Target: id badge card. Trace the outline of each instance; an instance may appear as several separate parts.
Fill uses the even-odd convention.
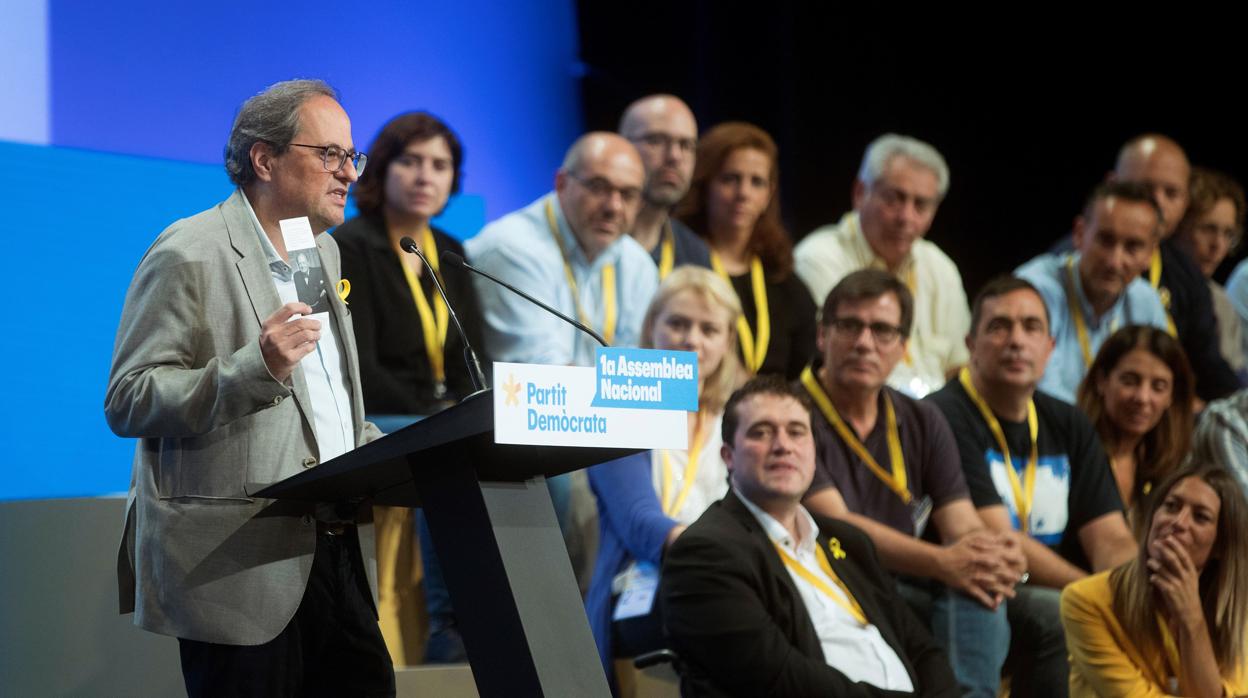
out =
[[[657,566],[648,562],[635,561],[625,571],[618,575],[615,581],[621,589],[615,608],[612,619],[616,621],[645,616],[651,612],[658,587],[659,571]]]
[[[931,497],[926,495],[920,498],[912,500],[910,504],[910,513],[914,529],[914,536],[917,538],[922,538],[932,512],[933,504]]]

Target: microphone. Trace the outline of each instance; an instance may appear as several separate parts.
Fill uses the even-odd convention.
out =
[[[441,254],[441,260],[449,265],[462,268],[484,277],[505,288],[554,315],[594,338],[602,347],[609,347],[608,342],[595,331],[578,320],[574,319],[523,291],[489,273],[475,267],[470,264],[461,256],[451,251],[444,250]]]
[[[477,355],[472,347],[452,305],[449,300],[436,272],[420,248],[410,236],[404,236],[400,242],[401,248],[418,256],[428,271],[437,290],[447,307],[450,316],[464,345],[464,357],[476,393],[487,389],[487,383]]]

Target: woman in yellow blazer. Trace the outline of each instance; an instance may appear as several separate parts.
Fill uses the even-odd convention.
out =
[[[1115,569],[1069,584],[1061,598],[1061,612],[1071,658],[1070,696],[1233,696],[1248,693],[1248,661],[1245,657],[1245,635],[1248,630],[1248,503],[1232,475],[1220,467],[1203,461],[1184,468],[1162,481],[1147,514],[1139,557]]]

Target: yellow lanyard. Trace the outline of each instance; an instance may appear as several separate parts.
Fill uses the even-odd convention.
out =
[[[1068,256],[1066,263],[1066,293],[1069,312],[1076,327],[1077,338],[1081,349],[1085,364],[1085,368],[1090,366],[1093,360],[1086,322],[1083,315],[1082,308],[1077,295],[1074,278],[1074,256]]]
[[[877,477],[896,493],[903,503],[909,505],[912,499],[907,484],[907,476],[895,412],[890,398],[884,393],[888,446],[892,469],[891,475],[884,470],[867,450],[860,440],[842,419],[808,365],[803,370],[800,380],[827,420],[831,424],[846,443]]]
[[[669,451],[665,449],[660,450],[662,477],[662,488],[660,499],[664,514],[674,519],[682,509],[695,483],[702,450],[706,440],[704,415],[698,412],[693,441],[688,452],[688,460],[685,467],[679,492],[673,492],[673,474]]]
[[[1029,526],[1029,516],[1034,495],[1038,463],[1038,420],[1034,400],[1028,400],[1028,423],[1031,445],[1029,457],[1025,467],[1024,477],[1021,483],[1012,462],[1008,446],[1000,423],[993,412],[974,387],[968,368],[963,367],[959,373],[959,380],[972,401],[976,405],[998,444],[1005,462],[1005,470],[1013,491],[1014,499],[1022,532],[1027,533]]]
[[[449,325],[449,315],[447,306],[439,294],[433,294],[433,307],[428,301],[419,280],[407,263],[404,255],[400,253],[400,264],[405,276],[419,315],[426,351],[435,382],[440,385],[445,383],[444,349]],[[431,273],[439,273],[438,256],[432,231],[425,226],[421,238],[421,246],[431,266]]]
[[[603,319],[602,334],[608,345],[613,343],[617,320],[616,285],[615,267],[612,263],[603,266],[601,273],[603,308]],[[592,327],[592,324],[580,301],[578,288],[559,231],[552,204],[548,199],[545,209],[549,227],[562,256],[566,280],[569,285],[579,320],[584,324]]]
[[[664,231],[661,243],[660,259],[658,267],[658,274],[661,282],[671,272],[674,266],[674,233],[671,227],[670,220],[664,224]]]
[[[761,261],[755,254],[750,260],[751,274],[751,282],[756,311],[757,339],[744,316],[737,318],[737,326],[744,362],[748,370],[755,374],[761,368],[768,350],[770,338],[770,319],[764,272]],[[731,280],[725,270],[716,252],[712,250],[709,255],[713,270],[731,285]]]
[[[786,566],[803,579],[814,586],[848,612],[863,628],[869,624],[865,613],[848,588],[832,568],[821,546],[816,541],[815,552],[820,568],[836,585],[844,593],[844,597],[834,591],[825,580],[821,579],[802,565],[794,558],[778,543],[772,542]]]
[[[1149,283],[1158,293],[1163,305],[1166,314],[1167,326],[1167,332],[1173,337],[1177,337],[1177,331],[1170,312],[1171,296],[1169,290],[1160,286],[1163,264],[1160,249],[1155,248],[1150,260]]]

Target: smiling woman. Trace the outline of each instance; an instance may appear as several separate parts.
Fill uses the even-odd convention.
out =
[[[1194,380],[1190,366],[1180,344],[1166,332],[1149,326],[1135,325],[1117,330],[1102,346],[1079,389],[1078,406],[1088,415],[1109,455],[1115,479],[1132,524],[1138,528],[1153,487],[1177,467],[1188,452],[1193,426]]]

